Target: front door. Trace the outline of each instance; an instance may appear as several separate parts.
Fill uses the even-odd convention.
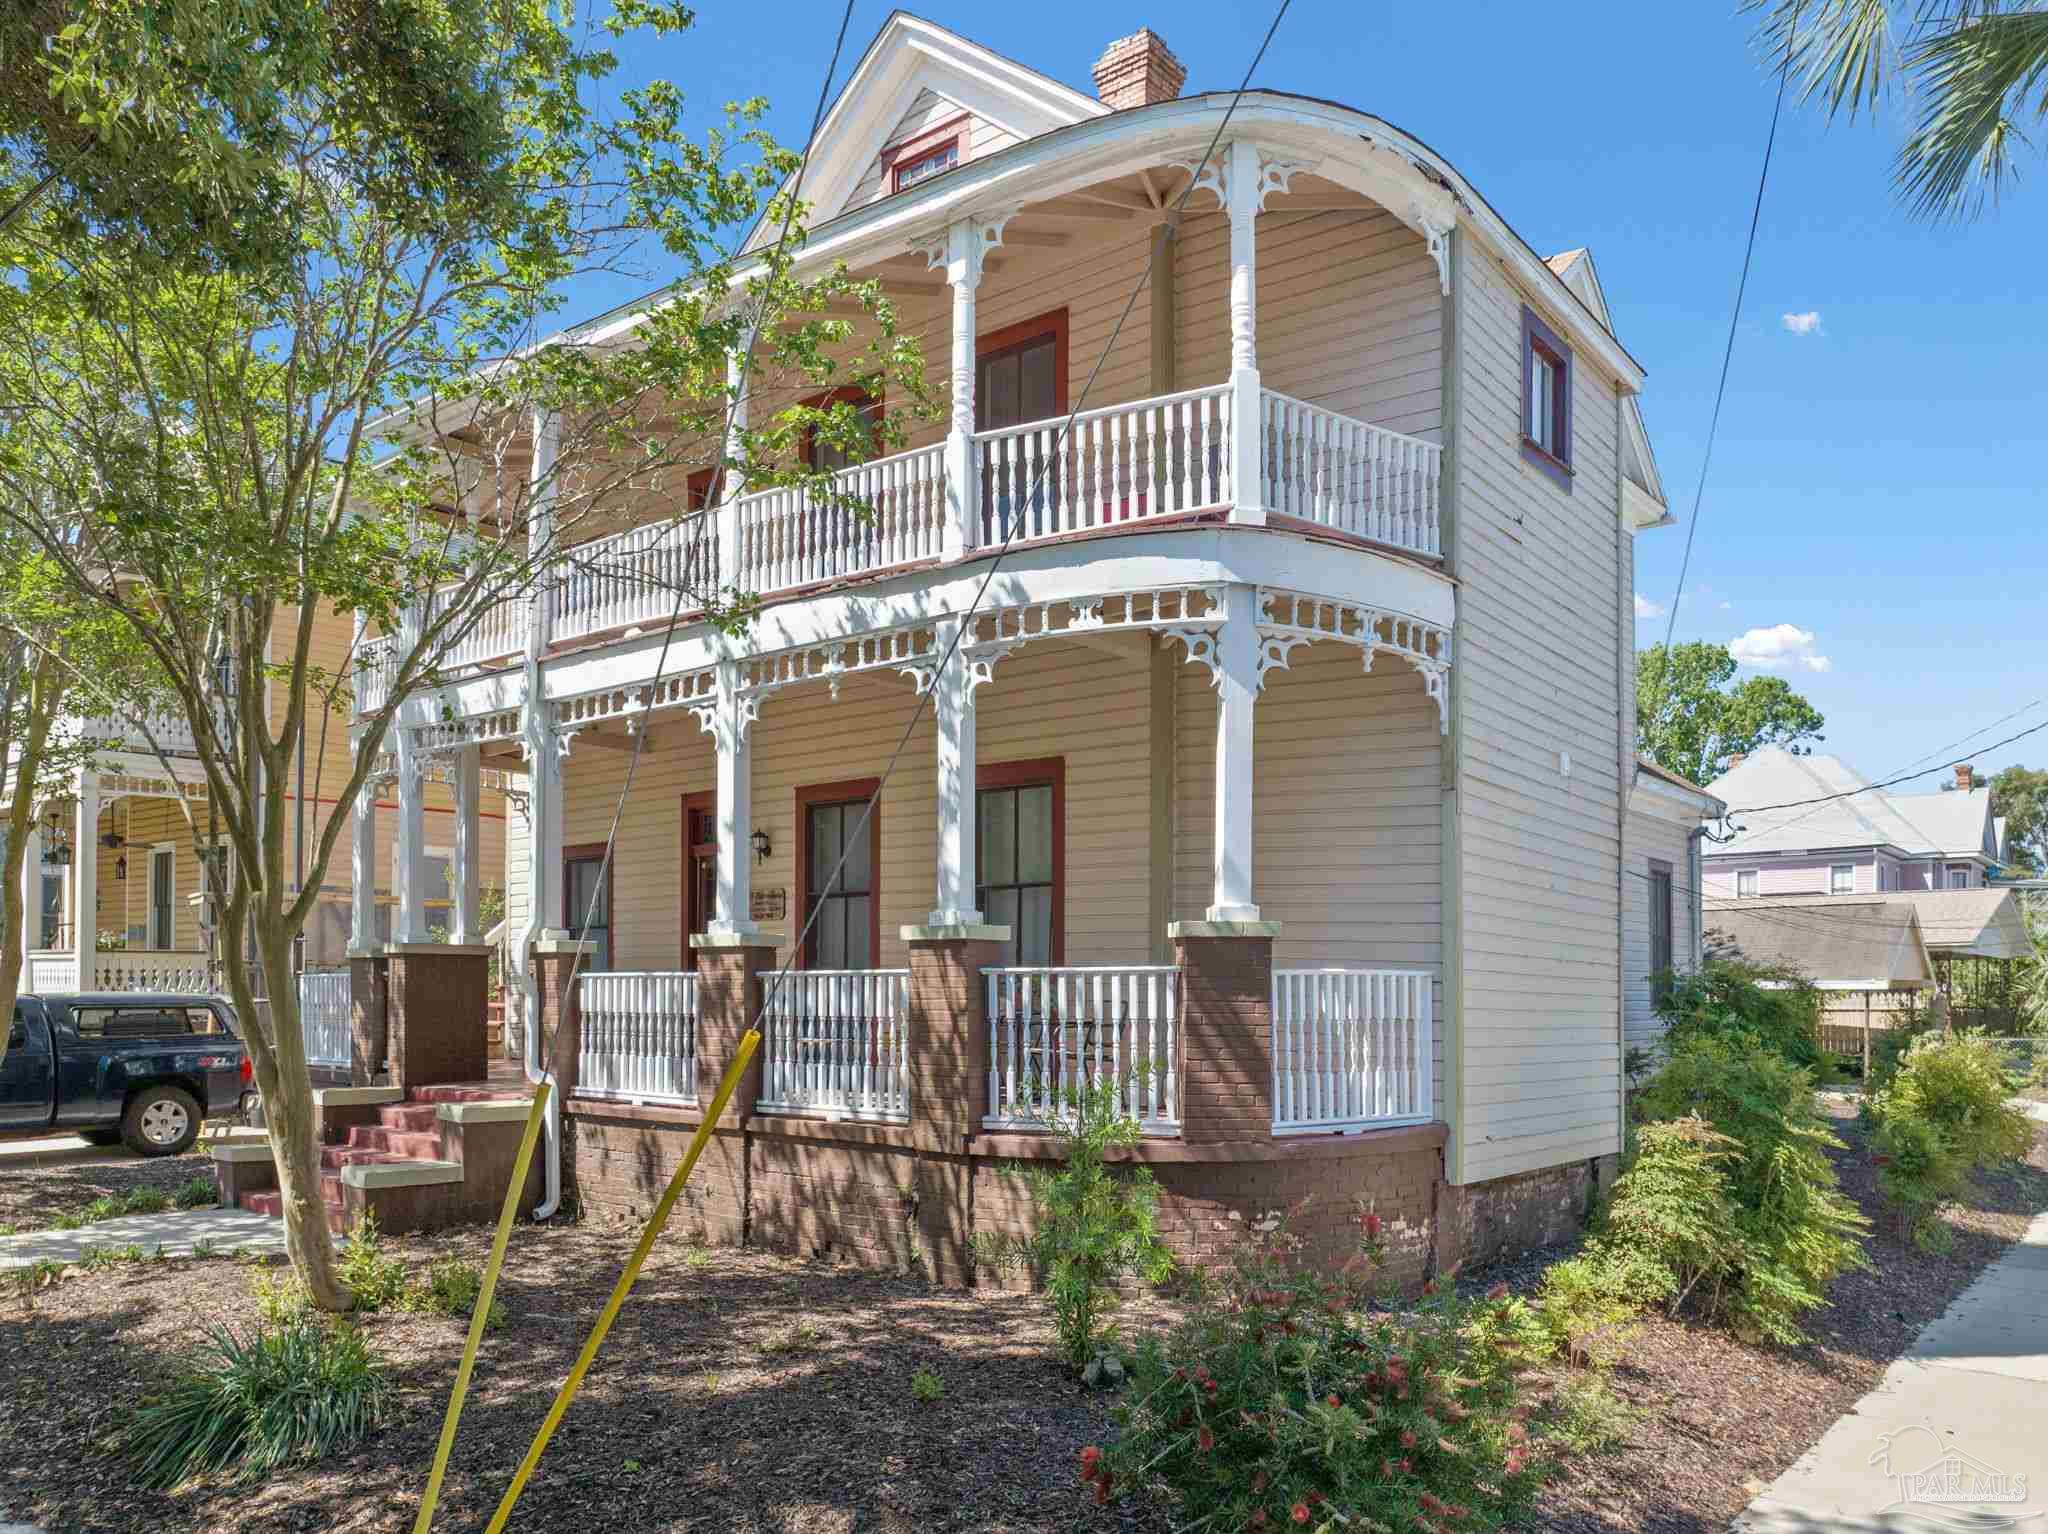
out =
[[[48,1123],[54,1082],[54,1066],[48,1032],[41,1021],[27,1017],[24,1008],[17,1003],[10,1029],[4,1061],[0,1059],[0,1128],[19,1128]]]
[[[701,791],[682,796],[684,889],[683,900],[685,930],[683,943],[685,968],[695,968],[696,951],[689,942],[692,936],[706,932],[716,909],[716,870],[717,836],[715,794]]]

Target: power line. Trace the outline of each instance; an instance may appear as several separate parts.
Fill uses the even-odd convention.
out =
[[[1945,771],[1964,764],[1959,760],[1953,760],[1838,793],[1776,804],[1756,806],[1731,807],[1724,818],[1767,813],[1778,810],[1800,808],[1851,798]],[[2048,728],[2048,720],[2043,720],[2027,728],[1981,748],[1984,752],[1995,751]]]

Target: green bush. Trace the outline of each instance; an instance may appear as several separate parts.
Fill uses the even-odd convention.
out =
[[[163,1212],[171,1207],[172,1201],[170,1195],[159,1189],[151,1187],[138,1187],[130,1191],[122,1201],[122,1211],[127,1214],[150,1214]]]
[[[1184,1323],[1140,1347],[1130,1389],[1115,1413],[1121,1432],[1109,1450],[1083,1450],[1081,1476],[1100,1504],[1123,1491],[1165,1497],[1175,1528],[1237,1531],[1312,1524],[1323,1531],[1492,1529],[1527,1510],[1541,1479],[1516,1376],[1527,1360],[1520,1315],[1501,1284],[1480,1299],[1459,1298],[1451,1285],[1428,1285],[1421,1299],[1397,1312],[1371,1309],[1370,1296],[1381,1254],[1374,1217],[1358,1258],[1335,1277],[1302,1266],[1299,1245],[1274,1215],[1257,1224],[1222,1275],[1196,1298]]]
[[[1826,1067],[1819,1045],[1820,994],[1807,976],[1788,965],[1714,958],[1695,970],[1670,975],[1656,1010],[1667,1026],[1666,1045],[1673,1049],[1697,1038],[1710,1038],[1774,1054],[1795,1066],[1820,1071]]]
[[[2025,1155],[2033,1143],[2034,1125],[2027,1115],[2007,1103],[2005,1073],[1995,1045],[1979,1032],[1929,1034],[1915,1040],[1882,1090],[1867,1100],[1882,1188],[1897,1211],[1901,1228],[1922,1245],[1946,1250],[1949,1234],[1934,1216],[1968,1189],[1971,1172]]]
[[[1049,1121],[1061,1163],[1052,1170],[1034,1168],[1022,1174],[1036,1208],[1036,1229],[1028,1236],[977,1238],[974,1255],[984,1267],[1030,1271],[1045,1284],[1063,1357],[1076,1369],[1086,1366],[1110,1337],[1106,1316],[1117,1305],[1117,1284],[1128,1275],[1157,1284],[1171,1275],[1171,1257],[1156,1232],[1157,1183],[1143,1167],[1110,1169],[1108,1152],[1138,1143],[1140,1126],[1126,1114],[1115,1085],[1105,1083],[1066,1094],[1067,1111]]]
[[[1696,1034],[1673,1048],[1665,1066],[1635,1099],[1638,1149],[1622,1182],[1642,1167],[1643,1173],[1625,1192],[1619,1181],[1596,1235],[1602,1248],[1630,1250],[1672,1273],[1675,1304],[1691,1293],[1706,1312],[1783,1343],[1802,1340],[1795,1317],[1822,1304],[1823,1287],[1847,1268],[1866,1264],[1859,1240],[1869,1223],[1842,1193],[1826,1150],[1843,1146],[1818,1113],[1811,1075],[1773,1052]],[[1683,1199],[1703,1197],[1714,1188],[1714,1202],[1696,1218],[1681,1206]],[[1690,1118],[1700,1121],[1679,1131],[1652,1133],[1653,1126]]]
[[[1863,1084],[1866,1104],[1889,1084],[1896,1075],[1907,1053],[1921,1038],[1940,1032],[1941,1025],[1931,1012],[1916,1006],[1893,1012],[1890,1026],[1873,1034],[1870,1074]]]
[[[436,1261],[430,1265],[425,1280],[406,1289],[405,1304],[408,1309],[466,1321],[470,1321],[482,1288],[482,1271],[475,1265],[451,1256]],[[494,1298],[486,1322],[487,1328],[494,1329],[505,1324],[506,1314],[503,1302]]]
[[[200,1475],[226,1474],[239,1481],[257,1479],[293,1461],[317,1459],[375,1427],[386,1410],[390,1391],[381,1366],[355,1329],[309,1316],[279,1327],[260,1327],[245,1338],[224,1327],[216,1328],[163,1396],[146,1402],[133,1415],[117,1440],[143,1485],[168,1488]]]
[[[195,1176],[179,1186],[173,1195],[173,1201],[179,1209],[190,1209],[204,1207],[218,1203],[219,1191],[215,1179],[209,1176]]]
[[[401,1303],[407,1290],[408,1275],[404,1260],[384,1251],[374,1215],[366,1211],[351,1234],[336,1263],[336,1276],[350,1295],[355,1310],[370,1312],[391,1308]]]
[[[932,1404],[943,1398],[946,1392],[943,1380],[931,1369],[920,1367],[913,1372],[910,1385],[912,1396],[919,1404]]]

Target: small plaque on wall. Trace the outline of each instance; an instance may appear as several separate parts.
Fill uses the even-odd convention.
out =
[[[750,906],[750,918],[755,921],[778,921],[786,919],[788,903],[786,889],[778,888],[753,891]]]

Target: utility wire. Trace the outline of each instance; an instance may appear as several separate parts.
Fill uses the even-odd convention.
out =
[[[1779,810],[1800,808],[1847,799],[1948,770],[1964,763],[1958,759],[1903,774],[1838,793],[1768,805],[1732,807],[1727,811],[1727,819],[1739,815],[1755,815]],[[1995,751],[2048,728],[2048,720],[2044,720],[1979,749],[1984,752]]]

